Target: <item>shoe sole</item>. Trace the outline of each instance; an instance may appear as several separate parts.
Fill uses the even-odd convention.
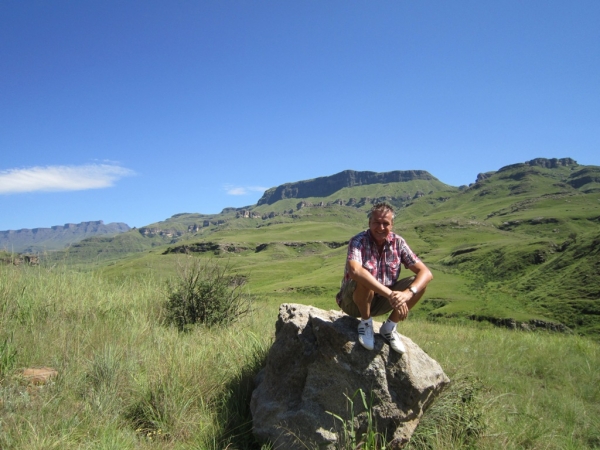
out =
[[[358,340],[358,341],[361,345],[364,348],[368,350],[372,350],[374,349],[374,345],[370,347],[368,346],[363,342],[359,339]]]
[[[386,336],[382,334],[383,339],[387,342],[391,349],[395,351],[395,352],[399,354],[403,354],[406,353],[406,348],[401,340],[400,339],[400,343],[403,349],[404,350],[400,351],[397,350],[392,347],[390,341]]]

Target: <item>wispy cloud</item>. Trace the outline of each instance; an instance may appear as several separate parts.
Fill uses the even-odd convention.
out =
[[[92,164],[80,166],[58,166],[36,167],[0,171],[0,194],[6,194],[43,191],[72,191],[105,188],[113,186],[118,179],[136,174],[132,170],[113,164]]]
[[[225,185],[226,194],[239,196],[242,195],[248,195],[254,192],[260,192],[260,193],[264,192],[267,188],[258,186],[250,186],[242,187],[229,185]]]

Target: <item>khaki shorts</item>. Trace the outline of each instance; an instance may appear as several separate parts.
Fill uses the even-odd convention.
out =
[[[360,317],[361,314],[353,299],[353,294],[356,287],[356,282],[351,279],[342,284],[341,291],[341,310],[352,317]],[[378,294],[375,294],[370,309],[372,318],[389,312],[393,309],[390,304],[388,299]],[[408,288],[412,283],[416,277],[412,276],[399,280],[389,288],[395,291],[402,291]]]

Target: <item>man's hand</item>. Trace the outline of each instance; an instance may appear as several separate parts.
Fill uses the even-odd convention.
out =
[[[393,309],[397,310],[400,316],[400,320],[404,320],[407,318],[409,310],[406,302],[411,299],[414,294],[409,290],[403,291],[391,291],[389,298],[389,302]]]

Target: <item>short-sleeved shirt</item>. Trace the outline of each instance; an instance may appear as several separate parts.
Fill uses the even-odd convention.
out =
[[[348,247],[347,261],[342,284],[350,279],[348,268],[348,261],[357,261],[379,282],[388,287],[392,286],[398,279],[401,269],[401,263],[406,269],[421,261],[410,248],[402,237],[394,233],[389,233],[384,244],[382,254],[380,255],[376,243],[368,229],[351,238]],[[336,300],[339,306],[341,301],[340,293],[336,296]]]

